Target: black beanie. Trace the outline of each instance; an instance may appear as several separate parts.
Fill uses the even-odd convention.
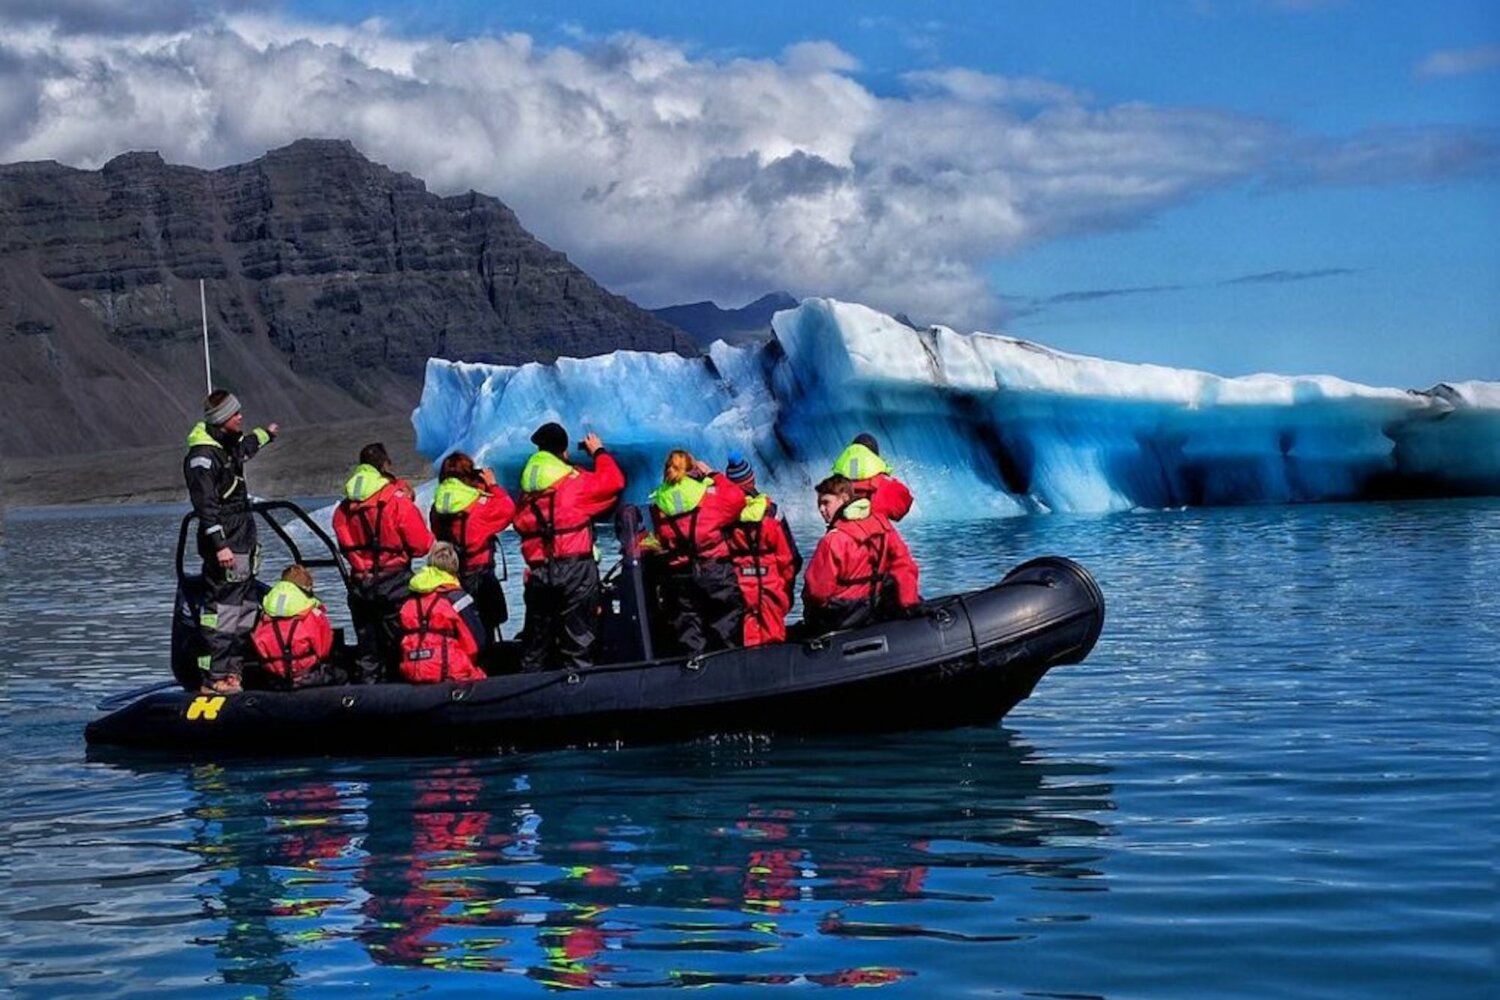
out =
[[[861,445],[867,448],[876,455],[880,455],[880,448],[876,439],[873,435],[866,432],[858,435],[854,437],[851,443]]]
[[[530,438],[531,442],[541,450],[549,452],[559,457],[567,450],[568,438],[566,430],[559,424],[555,422],[547,422],[537,428]]]

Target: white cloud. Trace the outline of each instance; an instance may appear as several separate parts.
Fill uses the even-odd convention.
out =
[[[858,61],[835,45],[825,41],[798,42],[788,46],[783,54],[783,62],[787,69],[795,73],[812,74],[823,72],[850,72],[859,69]]]
[[[1417,76],[1428,77],[1466,75],[1500,68],[1500,45],[1488,45],[1465,49],[1453,49],[1436,51],[1427,56],[1417,68]]]
[[[905,74],[903,80],[920,90],[948,94],[958,99],[978,103],[1032,105],[1087,102],[1089,94],[1049,81],[1030,77],[1008,78],[964,68],[916,71]]]
[[[1500,171],[1500,130],[1479,128],[1467,130],[1416,126],[1368,130],[1339,141],[1306,141],[1298,157],[1282,167],[1280,181],[1365,186],[1404,183],[1435,183],[1468,173]]]
[[[521,33],[456,41],[402,37],[377,21],[355,26],[303,25],[254,13],[222,21],[117,37],[0,22],[0,161],[48,158],[92,168],[129,149],[158,149],[169,161],[214,166],[243,161],[302,136],[348,137],[370,158],[421,177],[442,194],[474,188],[506,200],[528,227],[618,291],[650,306],[711,297],[732,305],[774,288],[843,297],[958,325],[992,326],[1001,306],[985,276],[986,262],[1043,240],[1131,224],[1206,190],[1265,177],[1313,182],[1431,177],[1495,160],[1493,136],[1452,143],[1439,133],[1400,136],[1395,157],[1388,137],[1370,134],[1347,143],[1307,143],[1273,124],[1226,113],[1133,105],[1094,108],[1086,96],[1045,80],[1013,80],[960,70],[913,75],[909,96],[879,97],[850,76],[854,60],[831,43],[799,43],[777,59],[696,59],[680,46],[635,34],[569,47],[543,48]],[[1286,165],[1300,156],[1310,163],[1299,172]]]

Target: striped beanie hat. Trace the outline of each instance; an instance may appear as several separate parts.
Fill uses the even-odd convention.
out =
[[[729,454],[725,470],[726,477],[746,491],[753,491],[756,485],[754,471],[741,453],[736,451]]]

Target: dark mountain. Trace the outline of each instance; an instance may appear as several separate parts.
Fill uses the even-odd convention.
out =
[[[0,455],[31,456],[176,442],[197,417],[203,387],[198,279],[206,279],[215,382],[240,392],[255,419],[273,416],[290,425],[390,414],[414,405],[427,357],[508,363],[605,353],[620,348],[697,354],[691,338],[631,302],[606,291],[558,252],[531,237],[504,203],[476,193],[439,198],[417,179],[372,163],[345,141],[301,140],[246,164],[210,171],[166,164],[156,153],[128,153],[91,172],[42,161],[0,167]]]
[[[722,339],[732,343],[769,339],[770,323],[775,312],[796,307],[799,301],[786,292],[772,292],[739,309],[725,310],[710,301],[664,307],[651,311],[659,318],[677,328],[689,332],[701,347],[706,347],[714,341]]]

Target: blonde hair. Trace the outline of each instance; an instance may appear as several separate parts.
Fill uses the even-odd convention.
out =
[[[428,565],[452,574],[458,574],[460,566],[457,550],[451,542],[439,541],[434,544],[429,553],[427,559]]]
[[[670,485],[675,485],[685,478],[694,464],[694,458],[688,451],[677,449],[669,453],[664,465],[663,474],[663,481]]]
[[[305,566],[298,564],[292,564],[285,568],[280,578],[283,581],[293,583],[310,596],[314,591],[314,582],[312,576]]]

